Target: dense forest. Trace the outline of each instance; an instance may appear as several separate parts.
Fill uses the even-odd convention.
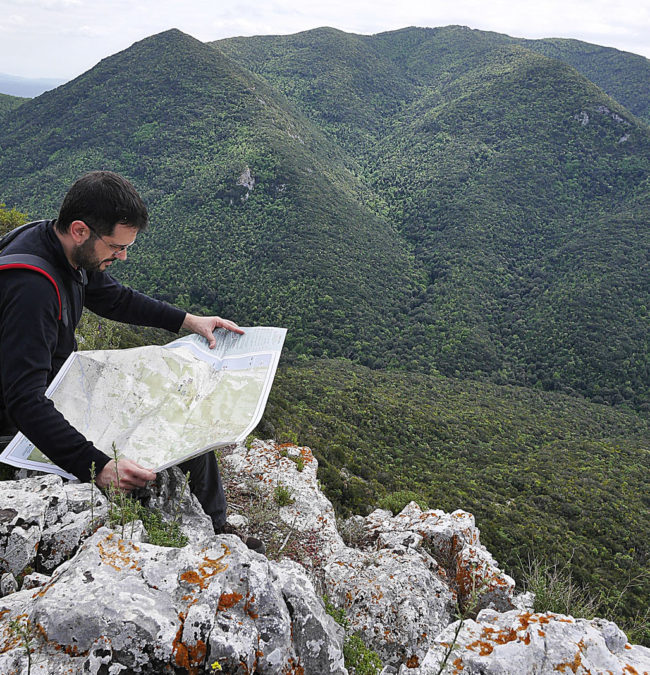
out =
[[[219,313],[246,325],[283,325],[289,329],[286,351],[259,434],[311,444],[320,460],[323,485],[341,513],[361,512],[414,497],[433,508],[464,508],[476,514],[486,545],[516,574],[527,554],[570,564],[577,578],[601,595],[611,614],[629,620],[649,605],[650,581],[648,577],[649,349],[650,62],[642,57],[571,40],[522,40],[456,26],[359,36],[325,28],[294,35],[229,39],[206,45],[174,29],[141,41],[65,85],[29,101],[0,96],[0,196],[6,219],[54,217],[65,190],[84,171],[107,167],[132,179],[149,205],[152,223],[116,274],[124,282],[189,310]],[[121,347],[169,339],[160,333],[122,330],[86,317],[80,337],[83,347]]]

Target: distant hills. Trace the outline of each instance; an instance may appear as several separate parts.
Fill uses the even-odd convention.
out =
[[[63,84],[66,80],[58,78],[27,78],[1,73],[0,74],[0,93],[16,97],[29,98],[35,97],[45,92]]]
[[[433,29],[412,28],[373,36],[352,35],[326,28],[295,35],[228,39],[212,44],[268,79],[359,163],[365,183],[384,200],[387,214],[427,272],[427,286],[408,309],[402,357],[421,370],[432,364],[444,374],[486,376],[493,380],[578,392],[602,401],[644,403],[648,396],[647,324],[649,230],[647,224],[649,130],[647,124],[575,69],[574,65],[645,116],[650,94],[650,61],[641,57],[570,40],[526,41],[460,27]]]
[[[543,557],[568,559],[575,550],[574,571],[629,620],[647,603],[648,480],[650,249],[650,75],[648,59],[572,40],[526,40],[454,26],[435,29],[409,28],[368,37],[325,28],[294,35],[228,39],[206,45],[174,29],[151,37],[105,60],[78,78],[31,100],[0,96],[0,201],[36,217],[53,217],[67,188],[81,173],[102,167],[123,173],[135,183],[150,207],[151,225],[117,273],[128,284],[189,309],[219,313],[242,323],[288,326],[285,354],[261,432],[313,444],[328,493],[341,511],[362,510],[389,496],[416,493],[434,505],[476,511],[491,550],[511,565],[533,547]],[[114,344],[133,344],[138,335],[114,332]],[[630,589],[623,601],[610,590]]]

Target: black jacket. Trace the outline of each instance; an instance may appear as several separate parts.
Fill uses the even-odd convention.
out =
[[[97,474],[110,459],[68,423],[45,395],[45,390],[71,352],[77,348],[74,333],[84,307],[106,318],[139,325],[160,327],[175,332],[179,331],[185,316],[185,312],[121,285],[105,272],[87,272],[74,269],[68,262],[60,242],[53,229],[54,221],[45,221],[15,238],[0,254],[28,253],[45,259],[55,266],[67,292],[70,316],[68,323],[58,320],[59,306],[54,285],[44,276],[34,271],[18,269],[0,271],[0,409],[5,409],[11,422],[56,464],[84,481],[90,480],[90,466],[94,461]]]

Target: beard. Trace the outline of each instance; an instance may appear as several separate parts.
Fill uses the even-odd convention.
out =
[[[88,272],[102,271],[102,265],[109,266],[105,263],[113,263],[114,257],[104,259],[100,259],[95,252],[95,239],[91,236],[73,251],[73,259],[74,263],[77,268],[82,268]]]

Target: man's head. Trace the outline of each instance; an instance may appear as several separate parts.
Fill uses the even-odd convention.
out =
[[[125,179],[117,174],[107,171],[94,171],[79,178],[65,196],[56,225],[57,232],[71,245],[68,250],[71,263],[76,267],[82,267],[88,271],[105,270],[114,260],[126,258],[126,248],[134,242],[138,232],[146,228],[148,221],[147,209],[134,187]]]
[[[148,213],[145,205],[132,184],[118,174],[107,171],[96,171],[85,174],[75,182],[66,195],[62,204],[57,221],[57,229],[63,233],[67,232],[72,222],[80,220],[86,223],[98,236],[112,236],[116,223],[127,224],[139,231],[145,229],[148,223]]]

